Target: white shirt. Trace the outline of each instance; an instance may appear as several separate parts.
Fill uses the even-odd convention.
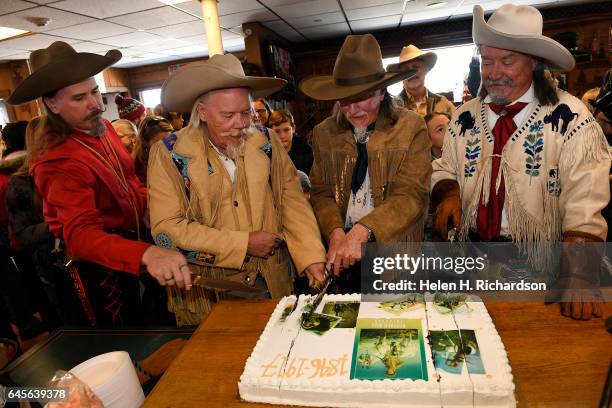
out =
[[[215,150],[219,157],[231,180],[232,184],[234,184],[235,180],[235,176],[236,166],[235,162],[233,160],[222,153],[219,150],[211,141],[210,144],[214,150]]]
[[[348,229],[352,228],[359,220],[374,210],[374,204],[370,181],[369,170],[368,168],[363,182],[357,193],[351,192],[347,208],[345,220],[345,228]],[[369,134],[364,143],[367,147],[367,142],[369,139]],[[356,143],[359,143],[354,133],[353,135]]]
[[[528,104],[512,118],[518,129],[527,120],[528,116],[538,103],[534,93],[533,82],[529,89],[520,97],[507,105],[511,105],[517,102],[523,102]],[[484,101],[487,105],[489,129],[492,130],[500,116],[488,107],[488,104],[492,101],[488,94]],[[504,203],[504,208],[502,211],[500,233],[501,236],[508,236],[508,223],[506,209]]]
[[[373,197],[370,184],[369,170],[367,170],[365,178],[360,188],[356,194],[351,191],[346,213],[345,222],[345,228],[350,229],[362,218],[371,212],[374,208]]]

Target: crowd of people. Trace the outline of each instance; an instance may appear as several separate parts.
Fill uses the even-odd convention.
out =
[[[116,99],[120,118],[111,123],[103,118],[104,104],[93,76],[121,58],[115,49],[103,55],[77,53],[70,45],[59,41],[30,55],[31,76],[25,79],[7,101],[17,105],[41,98],[44,114],[30,121],[7,124],[2,131],[4,150],[0,167],[0,233],[1,337],[18,338],[23,346],[62,324],[114,327],[149,324],[198,325],[220,297],[275,298],[319,287],[330,273],[336,275],[342,292],[359,292],[361,249],[366,242],[446,241],[452,228],[461,240],[529,242],[602,242],[608,238],[607,209],[610,197],[610,155],[606,136],[610,137],[610,79],[586,104],[556,86],[547,71],[571,71],[575,63],[570,51],[541,33],[542,17],[534,7],[503,5],[485,22],[481,7],[475,6],[473,36],[481,59],[479,91],[459,106],[425,88],[425,77],[436,63],[436,55],[409,44],[401,50],[399,62],[384,69],[379,45],[372,34],[346,36],[331,75],[311,76],[300,83],[301,92],[315,100],[336,102],[330,116],[312,129],[309,139],[297,134],[295,121],[288,109],[272,110],[265,98],[281,90],[286,83],[283,79],[246,75],[239,60],[229,53],[185,65],[171,74],[162,89],[162,105],[149,113],[138,100],[119,94]],[[562,304],[561,312],[578,320],[602,315],[601,304],[591,298],[576,297]],[[590,288],[596,277],[571,259],[561,276],[570,288]],[[403,81],[403,91],[397,98],[389,94],[386,86]],[[231,282],[229,293],[202,282]],[[521,36],[507,29],[505,20],[521,27]]]

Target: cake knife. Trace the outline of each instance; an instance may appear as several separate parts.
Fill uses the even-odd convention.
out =
[[[333,274],[328,271],[327,266],[325,269],[325,278],[322,289],[320,291],[317,295],[312,305],[312,309],[308,313],[305,320],[309,319],[321,302],[329,287],[333,279]]]

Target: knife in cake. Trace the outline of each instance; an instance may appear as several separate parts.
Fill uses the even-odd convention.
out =
[[[306,319],[310,318],[310,317],[315,311],[321,302],[328,289],[330,285],[333,280],[333,274],[329,272],[327,268],[325,268],[325,279],[322,287],[320,291],[317,295],[312,304],[312,309],[307,313]]]

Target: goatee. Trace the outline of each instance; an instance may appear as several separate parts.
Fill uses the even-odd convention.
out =
[[[90,134],[98,137],[102,135],[106,132],[106,128],[104,123],[100,117],[94,124],[92,128],[90,130]]]
[[[490,96],[493,103],[500,106],[504,106],[508,104],[509,102],[506,97],[496,94],[491,94]]]
[[[238,157],[244,156],[245,148],[245,140],[246,139],[242,138],[237,146],[230,145],[226,146],[225,151],[226,155],[231,159],[235,161]]]

